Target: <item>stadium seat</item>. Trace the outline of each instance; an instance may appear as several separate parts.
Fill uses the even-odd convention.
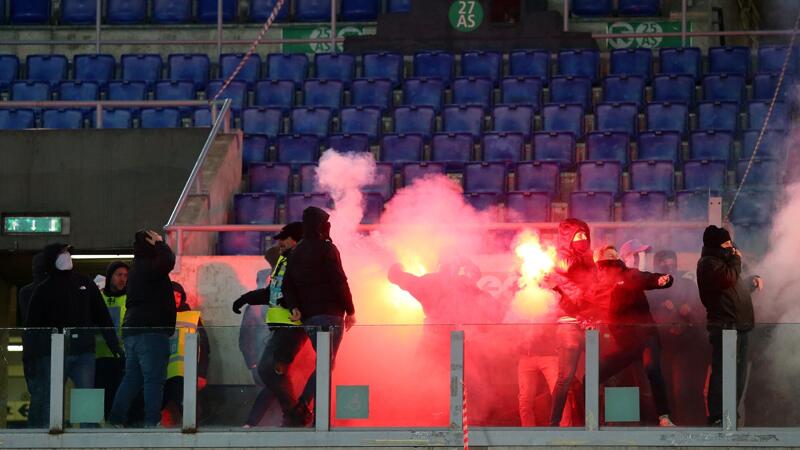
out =
[[[689,75],[671,74],[655,76],[652,83],[653,91],[653,102],[660,102],[683,103],[689,106],[694,105],[695,89],[695,79]]]
[[[752,86],[752,100],[771,101],[773,98],[778,85],[779,78],[779,74],[769,73],[761,73],[754,75]],[[781,86],[781,89],[778,98],[779,101],[785,101],[787,97],[787,93],[791,88],[791,83],[784,81]]]
[[[558,164],[562,170],[571,168],[575,164],[576,158],[576,138],[573,133],[565,132],[538,132],[533,135],[534,160],[542,162],[553,162]]]
[[[560,170],[557,163],[535,161],[519,163],[516,168],[515,187],[515,191],[526,192],[547,192],[552,197],[556,197],[560,191]]]
[[[278,199],[276,195],[267,193],[246,193],[234,195],[234,202],[235,224],[273,224],[277,222]]]
[[[51,3],[49,0],[10,0],[10,22],[13,24],[46,24],[50,21]]]
[[[568,132],[573,134],[577,139],[583,135],[583,128],[584,110],[580,105],[572,104],[548,104],[543,107],[542,112],[543,130],[547,132]]]
[[[349,87],[355,76],[355,58],[352,54],[338,53],[319,53],[314,56],[315,74],[315,78],[321,80],[333,80],[341,82],[345,87]]]
[[[666,194],[661,192],[653,192],[639,191],[637,192],[627,192],[623,194],[621,200],[622,212],[622,220],[627,222],[634,221],[661,221],[667,219],[667,206],[668,200]]]
[[[586,77],[562,76],[552,77],[550,84],[550,100],[552,103],[567,104],[580,104],[582,108],[586,111],[590,110],[592,105],[592,83],[590,79]]]
[[[612,0],[572,0],[571,5],[571,13],[577,16],[589,16],[594,17],[611,16],[614,6]]]
[[[245,81],[235,80],[231,81],[224,90],[220,91],[224,85],[224,82],[220,80],[210,81],[206,86],[206,99],[213,99],[219,93],[218,100],[231,100],[231,109],[237,114],[241,112],[247,104],[248,100],[248,86]]]
[[[191,113],[192,123],[192,127],[212,127],[213,125],[211,110],[209,107],[195,107]]]
[[[496,85],[502,75],[502,71],[503,55],[498,52],[474,51],[461,53],[461,76],[466,77],[482,77],[490,79],[492,84]]]
[[[331,19],[331,2],[326,0],[295,0],[295,13],[294,17],[297,22],[329,22]]]
[[[697,131],[690,134],[689,141],[689,151],[690,159],[702,159],[718,161],[730,161],[733,147],[733,137],[731,133],[722,131],[707,130],[709,131]]]
[[[189,0],[152,0],[152,22],[159,24],[181,24],[190,22],[192,18],[192,2]]]
[[[619,0],[618,9],[618,13],[622,16],[634,16],[638,17],[645,16],[659,16],[660,14],[661,0]]]
[[[700,48],[694,47],[680,47],[676,48],[661,48],[659,51],[660,69],[660,73],[665,74],[669,74],[690,75],[696,80],[700,78],[702,65],[702,53]]]
[[[428,52],[419,52],[414,55],[413,62],[413,71],[414,77],[423,78],[435,78],[441,80],[444,84],[448,86],[453,76],[454,68],[454,56],[449,53],[438,51],[432,51]]]
[[[353,106],[376,107],[382,111],[386,111],[390,109],[392,105],[392,82],[387,79],[358,79],[353,81],[351,88],[351,103]]]
[[[404,165],[401,170],[401,175],[403,182],[403,186],[408,186],[418,179],[435,175],[445,175],[445,165],[440,163],[430,162],[420,162],[418,163],[408,163]]]
[[[311,193],[315,192],[319,189],[316,185],[316,172],[318,168],[318,164],[308,164],[306,165],[302,165],[299,170],[300,184],[301,192],[306,193]]]
[[[591,161],[578,164],[578,191],[589,192],[610,192],[615,198],[620,191],[622,175],[622,164],[618,162],[602,161]]]
[[[593,49],[569,49],[565,50],[561,50],[558,54],[559,75],[589,77],[593,83],[598,81],[600,52]]]
[[[466,193],[463,195],[465,202],[477,211],[484,212],[493,208],[498,208],[501,204],[503,200],[503,195],[495,192],[474,192],[470,193]],[[498,213],[500,211],[495,210],[494,213]],[[495,220],[498,217],[494,216]]]
[[[629,160],[629,155],[630,151],[629,147],[629,135],[623,132],[601,131],[588,133],[585,138],[586,154],[586,159],[590,161],[616,161],[622,163],[623,167],[627,167]]]
[[[27,81],[38,81],[47,82],[54,87],[60,82],[67,79],[68,65],[68,59],[63,55],[30,55],[26,58],[27,76]]]
[[[460,105],[476,105],[481,107],[487,111],[493,103],[493,82],[488,78],[462,77],[454,79],[453,86],[453,104]]]
[[[708,221],[708,213],[709,193],[706,191],[681,191],[676,193],[675,202],[676,220],[681,221]]]
[[[344,86],[342,82],[336,81],[320,80],[313,79],[305,81],[303,90],[304,104],[307,107],[321,107],[328,108],[333,111],[338,111],[343,102],[344,92]]]
[[[541,108],[542,100],[543,80],[535,78],[510,77],[504,78],[501,82],[501,103],[509,105],[517,105],[532,106],[537,113]]]
[[[35,127],[35,112],[31,109],[22,109],[0,108],[0,130],[17,130]]]
[[[292,167],[288,164],[262,163],[250,165],[248,172],[249,192],[260,193],[272,193],[278,195],[281,199],[290,191],[292,176]]]
[[[770,190],[748,189],[743,189],[740,193],[731,213],[730,217],[730,221],[735,224],[765,224],[770,222],[774,213],[774,193]]]
[[[708,73],[713,74],[723,74],[739,75],[746,78],[749,74],[750,64],[750,51],[749,47],[742,46],[738,47],[713,47],[708,49],[708,60],[709,68]]]
[[[758,157],[762,157],[768,159],[783,160],[786,154],[785,145],[785,141],[786,135],[782,132],[775,130],[766,130],[758,151]],[[748,159],[753,155],[761,129],[749,130],[743,133],[741,159]]]
[[[448,170],[457,170],[463,167],[467,163],[473,160],[473,148],[475,139],[471,134],[458,133],[438,133],[433,136],[431,143],[431,160],[435,162],[440,162],[447,163]]]
[[[113,81],[108,84],[107,93],[108,100],[121,101],[144,101],[147,97],[147,86],[144,82],[124,81]]]
[[[526,137],[530,136],[533,130],[534,116],[534,110],[532,106],[510,105],[502,105],[494,108],[492,115],[493,130],[497,132],[509,132],[520,133]]]
[[[719,74],[707,75],[703,78],[702,84],[703,90],[703,97],[705,101],[720,101],[735,102],[739,105],[746,97],[746,82],[744,76],[739,75]]]
[[[381,9],[382,2],[379,0],[342,0],[340,13],[342,21],[375,21]]]
[[[74,74],[75,81],[87,81],[99,83],[100,88],[105,89],[108,82],[114,79],[116,62],[113,56],[108,54],[91,54],[87,55],[75,55],[73,60]]]
[[[226,256],[253,255],[263,255],[264,251],[263,245],[264,235],[258,231],[229,231],[218,233],[218,254]]]
[[[401,163],[422,161],[423,157],[424,142],[420,135],[412,134],[390,134],[383,137],[380,144],[380,161],[384,162],[393,163],[399,166]]]
[[[261,66],[262,62],[259,54],[254,52],[249,57],[234,79],[245,82],[250,86],[261,78]],[[226,80],[232,75],[244,58],[245,54],[241,53],[226,53],[221,55],[219,59],[220,79]]]
[[[744,181],[746,187],[775,187],[783,184],[782,170],[779,162],[772,160],[757,158],[753,160],[746,180],[744,180],[744,174],[751,160],[747,159],[738,161],[736,167],[736,179],[738,185]]]
[[[334,134],[327,137],[326,148],[331,148],[339,152],[350,153],[365,153],[370,151],[370,141],[369,137],[363,134]]]
[[[108,129],[128,129],[133,128],[133,112],[129,109],[116,108],[114,109],[104,109],[102,117],[102,128]],[[101,128],[97,126],[96,119],[96,115],[92,114],[89,118],[93,128]]]
[[[648,48],[629,48],[627,49],[615,49],[610,52],[610,75],[620,75],[637,76],[649,81],[652,75],[653,60],[652,51]]]
[[[442,115],[443,127],[443,131],[449,133],[469,133],[477,138],[483,133],[483,127],[484,113],[482,108],[478,106],[469,106],[461,105],[459,106],[451,106],[445,107]]]
[[[255,106],[279,108],[287,112],[293,108],[295,103],[295,84],[290,80],[262,80],[255,83],[254,102]]]
[[[140,128],[177,128],[181,127],[181,115],[179,109],[175,108],[143,108],[140,113]]]
[[[506,190],[506,184],[507,166],[503,163],[481,162],[483,163],[469,163],[465,165],[464,174],[464,191],[467,193],[480,193],[484,192],[499,193],[504,193]]]
[[[291,111],[291,129],[292,134],[312,134],[322,138],[326,137],[331,127],[332,113],[330,109],[326,108],[315,108],[296,108]]]
[[[359,134],[365,134],[373,141],[377,139],[381,131],[381,110],[377,108],[356,106],[341,109],[339,120],[342,133]]]
[[[283,130],[283,112],[280,108],[257,107],[252,107],[243,109],[242,116],[242,129],[245,134],[251,134],[262,135],[274,138],[278,136]]]
[[[525,147],[525,137],[522,133],[491,132],[484,135],[482,140],[483,160],[491,162],[505,162],[507,163],[520,161],[524,159]]]
[[[94,25],[96,20],[96,14],[97,4],[96,0],[62,0],[60,7],[61,18],[60,23],[70,25],[85,25],[90,24]]]
[[[597,106],[595,115],[596,125],[595,129],[599,131],[620,131],[625,132],[632,136],[636,135],[638,131],[638,110],[636,105],[632,103],[604,103]]]
[[[538,78],[546,85],[550,77],[551,70],[550,65],[550,52],[546,50],[516,50],[509,53],[509,77],[529,77]]]
[[[267,56],[267,69],[268,67],[267,79],[272,80],[288,80],[293,81],[297,89],[301,88],[308,73],[309,60],[305,54],[290,54],[274,53]]]
[[[698,130],[709,130],[726,131],[734,133],[738,130],[739,120],[739,105],[734,102],[701,102],[698,106],[697,110],[698,122]]]
[[[402,13],[411,12],[411,0],[387,0],[387,12],[392,13]]]
[[[403,79],[404,69],[404,64],[403,55],[396,53],[378,52],[380,53],[367,53],[363,55],[363,74],[364,78],[389,79],[392,83],[393,88],[399,87]]]
[[[218,7],[217,0],[197,0],[196,7],[197,21],[201,23],[217,23],[218,19]],[[226,23],[235,21],[238,14],[238,4],[237,0],[222,0],[222,20]]]
[[[637,76],[619,75],[621,76],[610,76],[605,78],[602,83],[603,93],[603,101],[610,103],[632,103],[641,109],[645,101],[645,79],[641,77]]]
[[[631,163],[630,170],[631,190],[636,191],[662,192],[672,197],[674,191],[675,169],[673,161],[638,160]]]
[[[286,209],[286,221],[290,223],[297,221],[302,221],[302,214],[305,209],[312,206],[330,210],[332,206],[332,200],[328,194],[320,193],[301,193],[296,194],[290,194],[287,196]]]
[[[591,222],[610,222],[614,220],[614,194],[607,192],[574,192],[570,194],[568,210],[569,217],[578,218],[584,221]]]
[[[279,163],[286,164],[290,164],[293,168],[297,168],[302,164],[307,164],[314,163],[319,160],[320,138],[310,135],[279,135],[276,141],[276,159]]]
[[[747,108],[748,114],[748,128],[753,129],[761,129],[765,124],[771,102],[755,101],[749,103]],[[776,102],[769,121],[766,125],[768,130],[788,130],[790,127],[790,109],[786,102]]]
[[[267,21],[277,3],[277,0],[250,0],[249,3],[250,8],[249,13],[250,21],[262,23]],[[291,2],[285,1],[283,5],[280,9],[276,17],[276,22],[285,22],[289,17]]]
[[[80,109],[72,108],[67,109],[47,109],[42,112],[42,128],[59,129],[78,129],[83,127],[83,113]]]
[[[675,164],[679,164],[682,160],[681,151],[681,136],[679,132],[661,131],[640,133],[637,139],[637,159],[646,160],[672,160]]]
[[[16,80],[19,76],[19,59],[17,56],[13,55],[0,54],[0,92],[8,90],[12,82]]]
[[[551,198],[548,193],[540,192],[511,192],[506,197],[507,206],[506,213],[506,220],[509,222],[523,222],[534,223],[549,222],[551,214]]]
[[[726,184],[727,174],[727,164],[725,161],[703,160],[692,160],[685,162],[683,169],[684,189],[688,191],[693,191],[700,190],[704,191],[723,192]]]
[[[58,95],[59,100],[66,101],[88,101],[99,100],[100,96],[100,89],[97,83],[92,82],[72,81],[64,81],[59,84]]]
[[[378,163],[376,166],[374,181],[370,184],[362,187],[361,191],[365,193],[376,193],[381,195],[382,199],[389,200],[393,194],[394,188],[394,166],[389,163]]]
[[[395,108],[394,113],[394,129],[395,133],[406,134],[419,134],[429,139],[433,132],[436,113],[432,107],[418,106],[404,106]]]
[[[174,100],[178,101],[183,100],[195,100],[197,96],[194,83],[190,81],[161,81],[156,83],[154,93],[154,98],[157,100]],[[191,107],[178,107],[182,115],[185,116],[190,115]]]
[[[10,95],[11,100],[18,101],[47,101],[51,100],[51,90],[49,82],[25,81],[16,81],[11,84]]]
[[[125,54],[121,56],[120,61],[123,81],[136,81],[145,82],[149,88],[161,79],[162,65],[162,59],[160,55],[156,54]]]
[[[788,46],[771,46],[765,45],[759,47],[757,51],[757,58],[758,62],[757,67],[758,72],[765,74],[776,74],[780,73],[785,62],[788,50]],[[792,57],[789,59],[788,74],[798,74],[798,57],[797,50],[795,47]]]
[[[687,105],[682,103],[672,103],[668,102],[658,103],[648,103],[645,111],[646,125],[647,131],[674,131],[683,134],[687,132],[689,125],[689,109]]]
[[[246,135],[243,136],[242,156],[243,168],[247,169],[250,164],[267,162],[269,149],[269,140],[266,136],[260,135]]]
[[[444,85],[442,81],[438,79],[428,78],[412,78],[405,80],[403,87],[403,97],[405,105],[428,106],[433,107],[437,112],[441,110],[444,92]]]
[[[210,63],[209,57],[205,54],[173,54],[168,56],[169,76],[171,81],[189,81],[193,82],[198,90],[204,88],[209,79]]]
[[[384,198],[380,193],[370,192],[363,193],[363,214],[360,224],[374,224],[379,223],[384,207]]]
[[[106,5],[106,23],[114,25],[123,24],[137,24],[144,23],[147,15],[147,4],[146,0],[107,0]]]

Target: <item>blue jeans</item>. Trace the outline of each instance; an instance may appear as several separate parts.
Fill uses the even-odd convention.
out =
[[[559,427],[569,392],[571,386],[580,361],[580,357],[584,350],[585,341],[584,338],[584,332],[580,325],[576,323],[563,323],[558,326],[556,333],[558,353],[558,374],[552,396],[552,404],[550,422],[550,427]]]
[[[50,355],[36,358],[32,370],[33,378],[30,384],[31,402],[29,413],[28,424],[29,428],[48,428],[50,409],[50,378],[51,366]],[[64,361],[64,370],[65,380],[68,378],[72,380],[75,388],[93,388],[95,373],[95,353],[82,353],[74,355],[66,355]]]
[[[318,315],[303,321],[303,325],[306,329],[313,347],[316,353],[317,345],[316,335],[317,331],[329,331],[331,340],[331,372],[333,369],[335,358],[342,340],[344,331],[344,318],[340,316],[322,315]],[[307,381],[299,400],[305,402],[307,406],[314,399],[316,390],[316,370],[314,370]]]
[[[169,336],[163,333],[147,333],[124,337],[124,342],[126,357],[125,373],[116,393],[109,417],[109,421],[114,424],[122,424],[126,422],[129,411],[134,400],[140,391],[144,391],[144,423],[146,427],[156,426],[160,421],[166,371],[170,354]]]

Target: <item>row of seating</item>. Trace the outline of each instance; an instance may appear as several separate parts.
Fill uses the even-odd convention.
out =
[[[216,23],[218,12],[217,0],[120,0],[104,0],[101,18],[105,24],[130,25],[148,22],[158,24]],[[90,25],[96,22],[96,0],[60,0],[60,13],[57,19],[52,15],[53,5],[51,0],[9,0],[9,12],[6,17],[5,1],[0,2],[0,24],[7,21],[14,25],[47,24],[55,20],[64,25]],[[277,16],[277,21],[318,22],[328,22],[331,18],[331,0],[285,0]],[[338,19],[344,21],[374,21],[382,10],[382,0],[339,0]],[[265,22],[276,5],[278,0],[249,0],[249,11],[242,20],[246,22]],[[239,0],[223,0],[222,15],[224,22],[233,22],[239,19]],[[410,0],[386,0],[386,13],[409,12]]]
[[[610,16],[615,13],[621,16],[655,16],[660,15],[661,5],[661,0],[618,0],[618,3],[613,0],[571,0],[570,5],[572,15],[580,16],[597,17]]]

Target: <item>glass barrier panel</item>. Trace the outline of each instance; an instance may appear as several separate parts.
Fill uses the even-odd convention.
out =
[[[0,418],[0,429],[47,429],[49,425],[50,363],[50,337],[54,330],[39,328],[2,328],[0,332],[0,410],[5,410],[6,414]]]

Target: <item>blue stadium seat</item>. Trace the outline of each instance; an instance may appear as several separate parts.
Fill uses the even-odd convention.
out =
[[[401,170],[401,177],[403,181],[403,186],[408,186],[418,179],[435,175],[445,175],[445,165],[440,163],[430,162],[420,162],[418,163],[408,163],[404,165]]]
[[[771,101],[773,98],[778,85],[779,78],[779,74],[771,73],[760,73],[755,75],[754,74],[752,86],[752,99],[754,100]],[[791,83],[784,80],[777,100],[784,101],[786,100],[788,91],[791,89]]]
[[[67,79],[68,61],[64,55],[30,55],[26,58],[27,74],[27,80],[32,81],[39,81],[48,82],[53,87],[62,81]]]
[[[598,81],[600,52],[594,49],[568,49],[559,51],[558,56],[559,75],[567,75],[587,77],[591,79],[593,83]]]
[[[622,163],[624,167],[628,167],[630,148],[629,143],[629,134],[622,132],[602,131],[587,133],[585,140],[586,150],[586,159],[590,161],[616,161]]]
[[[19,58],[14,55],[10,55],[0,54],[0,92],[8,90],[11,83],[19,77]]]
[[[623,221],[661,221],[667,219],[667,205],[668,201],[666,193],[656,192],[639,191],[637,192],[627,192],[622,195],[621,201]]]
[[[497,132],[513,132],[523,134],[526,138],[530,136],[533,130],[534,110],[532,106],[510,105],[502,105],[494,108],[492,115],[493,130]]]
[[[629,48],[627,49],[618,49],[610,51],[610,75],[619,75],[638,76],[643,78],[648,81],[651,79],[652,73],[653,61],[652,51],[648,48]]]
[[[703,90],[703,97],[705,101],[724,101],[735,102],[739,105],[746,97],[746,81],[743,75],[717,74],[707,75],[703,78],[702,84]]]
[[[541,108],[542,99],[543,81],[536,78],[510,77],[502,79],[501,86],[501,103],[506,104],[532,106],[537,113]]]
[[[66,109],[47,109],[42,112],[42,128],[59,129],[78,129],[83,127],[83,112],[79,109],[70,108]]]
[[[413,133],[420,134],[427,139],[431,136],[433,132],[436,113],[432,107],[408,106],[397,107],[394,111],[394,132],[399,133],[411,134]]]
[[[296,194],[290,194],[287,196],[286,209],[286,222],[302,221],[302,212],[307,208],[313,206],[324,209],[330,210],[332,206],[332,200],[328,194],[318,193],[300,193]]]
[[[506,197],[507,206],[506,215],[507,222],[523,222],[534,223],[549,222],[551,214],[551,198],[548,193],[538,192],[511,192]]]
[[[96,16],[97,2],[93,0],[62,0],[60,9],[61,15],[61,24],[76,25],[81,25],[94,24],[96,20]]]
[[[254,134],[267,136],[273,138],[277,137],[283,131],[283,112],[280,108],[257,107],[252,107],[243,109],[242,116],[242,129],[245,134]]]
[[[444,85],[441,80],[432,78],[412,78],[406,80],[403,84],[403,94],[404,104],[408,105],[425,106],[431,106],[437,111],[441,110],[444,92]]]
[[[634,16],[638,17],[645,16],[659,16],[660,14],[661,0],[619,0],[618,9],[618,13],[622,16]]]
[[[234,211],[236,224],[275,224],[277,220],[278,200],[277,195],[266,193],[246,193],[234,195]]]
[[[374,224],[379,223],[384,207],[384,198],[380,193],[368,192],[363,195],[363,204],[364,206],[362,219],[360,223],[363,224]]]
[[[250,0],[249,5],[250,5],[249,16],[251,22],[257,22],[262,23],[267,21],[277,3],[277,0]],[[276,17],[277,22],[285,22],[289,17],[291,2],[285,1],[283,5],[280,9]]]
[[[640,133],[637,139],[637,150],[638,152],[637,159],[648,160],[671,160],[678,165],[682,161],[681,150],[681,136],[679,132],[661,131]]]
[[[413,69],[414,77],[431,78],[436,78],[440,80],[448,86],[453,76],[454,68],[454,56],[449,53],[438,51],[431,51],[429,52],[419,52],[414,55],[413,64]]]
[[[645,112],[646,124],[647,131],[674,131],[683,134],[687,132],[689,125],[689,109],[687,105],[682,103],[672,103],[668,102],[658,103],[653,102],[647,105]]]
[[[261,135],[250,135],[244,134],[243,139],[242,156],[243,168],[247,169],[250,164],[267,162],[269,150],[269,141],[268,137]]]
[[[86,54],[84,55],[75,55],[73,60],[74,74],[75,81],[89,81],[98,83],[103,90],[108,82],[114,79],[116,62],[113,56],[109,54]]]
[[[571,13],[578,16],[589,16],[593,17],[598,16],[611,16],[614,6],[612,0],[573,0],[571,3]]]
[[[58,96],[59,100],[66,101],[88,101],[99,100],[100,94],[100,89],[97,83],[92,82],[72,81],[64,81],[59,84]]]
[[[403,55],[398,53],[378,52],[380,53],[367,53],[363,55],[363,76],[366,78],[372,78],[389,79],[392,83],[393,88],[399,87],[403,79],[404,69],[404,64]]]
[[[247,82],[238,80],[233,80],[228,85],[219,95],[218,100],[222,100],[231,99],[231,109],[238,114],[247,105],[248,99],[248,87]],[[206,89],[206,99],[212,99],[219,93],[225,83],[219,80],[207,82]]]
[[[676,220],[681,221],[708,221],[708,211],[709,193],[702,191],[681,191],[676,193],[675,202]]]
[[[665,161],[639,160],[631,163],[630,170],[631,190],[637,191],[660,192],[666,193],[668,196],[672,196],[674,191],[675,168],[673,160]]]
[[[431,160],[435,162],[440,162],[447,163],[448,170],[456,170],[463,168],[464,164],[473,160],[473,154],[474,138],[471,134],[458,133],[438,133],[433,136],[431,143]]]
[[[712,74],[719,74],[723,73],[748,77],[750,69],[750,51],[749,47],[743,46],[737,47],[713,47],[708,49],[708,60],[709,68],[708,72]]]
[[[152,0],[152,22],[159,24],[181,24],[190,22],[192,18],[192,4],[191,0]]]
[[[287,112],[293,108],[295,103],[295,86],[293,82],[289,80],[262,80],[255,83],[254,101],[254,105],[258,106],[279,108]]]
[[[498,52],[474,51],[461,53],[461,76],[466,77],[482,77],[490,79],[493,84],[497,84],[502,74],[503,55]]]
[[[486,110],[493,104],[493,83],[489,78],[461,77],[454,80],[453,85],[453,104],[460,105],[477,105]]]
[[[381,195],[382,199],[389,200],[393,194],[394,188],[394,166],[389,163],[378,163],[376,166],[374,181],[369,185],[362,187],[361,191],[365,193],[376,193]]]
[[[748,128],[753,129],[759,129],[763,127],[765,123],[771,102],[757,101],[749,103],[747,108],[748,114]],[[767,124],[767,129],[774,130],[788,130],[790,127],[790,109],[787,103],[781,102],[776,102],[773,111]]]
[[[294,82],[296,88],[301,88],[308,73],[309,60],[305,54],[290,54],[274,53],[267,56],[267,66],[268,70],[267,77],[270,80],[290,80]]]
[[[444,108],[442,119],[443,121],[443,131],[449,133],[469,133],[477,138],[482,134],[483,130],[484,110],[478,106],[472,106],[460,105],[458,106],[449,106]]]
[[[381,9],[381,0],[342,0],[340,13],[342,21],[375,21]]]
[[[725,161],[703,160],[691,160],[684,163],[683,171],[684,183],[684,189],[688,191],[711,191],[719,193],[723,192],[725,188],[727,177],[727,164]]]
[[[49,0],[10,0],[10,22],[13,24],[46,24],[50,21],[51,3]]]
[[[301,22],[327,22],[331,20],[331,2],[326,0],[295,0],[294,4],[295,6],[295,20]]]
[[[774,213],[774,207],[775,201],[774,194],[771,190],[749,189],[743,189],[740,194],[731,212],[730,221],[735,224],[765,224],[770,222]]]
[[[349,87],[355,76],[355,56],[343,53],[319,53],[314,56],[315,74],[315,78],[321,80],[333,80],[342,82],[345,87]]]
[[[51,100],[51,90],[49,82],[23,81],[16,81],[11,84],[10,95],[11,100],[18,101],[47,101]]]
[[[308,164],[306,165],[302,165],[299,170],[300,184],[301,192],[306,193],[312,193],[317,191],[318,189],[316,185],[316,172],[318,167],[317,164]]]
[[[501,205],[504,196],[502,194],[494,192],[474,192],[470,193],[466,193],[463,195],[465,202],[477,211],[484,212],[493,208],[497,208]],[[495,209],[494,214],[500,213]],[[498,217],[494,216],[495,220]]]
[[[342,109],[339,117],[341,131],[344,133],[357,134],[365,134],[372,140],[376,140],[380,134],[381,130],[381,112],[379,108],[355,106]]]
[[[588,162],[583,162],[578,165],[578,191],[591,192],[610,192],[615,198],[620,191],[622,175],[622,164],[618,162],[602,161],[592,161]]]
[[[605,78],[602,83],[603,93],[603,101],[611,103],[631,103],[636,104],[638,108],[641,108],[645,100],[645,79],[641,77],[637,76],[619,75],[621,76],[610,76]]]
[[[218,17],[218,7],[217,0],[198,0],[196,4],[197,8],[196,12],[197,16],[197,21],[201,23],[217,23]],[[222,18],[223,22],[231,22],[235,21],[238,14],[238,4],[237,0],[222,0]]]
[[[552,103],[571,104],[580,104],[583,109],[587,111],[591,109],[592,103],[592,81],[586,77],[562,76],[552,77],[550,84],[550,100]]]
[[[424,143],[421,135],[411,134],[391,134],[383,137],[381,140],[380,161],[393,163],[399,166],[400,163],[413,162],[417,162],[423,160],[423,151]]]
[[[402,13],[411,12],[411,0],[387,0],[387,12],[392,13]]]
[[[498,193],[502,193],[506,192],[506,183],[507,167],[505,163],[481,162],[483,163],[469,163],[465,165],[464,174],[464,191],[467,193],[480,193],[485,192]]]
[[[212,127],[213,125],[211,110],[209,107],[197,107],[199,108],[194,108],[191,114],[192,122],[192,127]]]
[[[515,182],[515,190],[522,192],[546,192],[552,197],[556,197],[560,190],[560,169],[557,163],[536,161],[532,162],[526,162],[517,164]]]
[[[249,192],[268,193],[272,193],[278,195],[281,199],[290,191],[292,176],[292,167],[288,164],[264,163],[250,165],[248,172]]]
[[[538,132],[533,135],[534,160],[542,162],[553,162],[558,164],[561,169],[568,169],[575,165],[576,157],[576,137],[573,133],[565,132]]]
[[[181,127],[181,115],[179,109],[175,108],[143,108],[140,113],[140,128],[177,128]]]
[[[129,109],[116,108],[114,109],[104,109],[102,119],[102,128],[111,129],[128,129],[133,128],[133,112]],[[96,123],[96,115],[92,114],[90,117],[91,126],[95,128],[99,128]]]
[[[192,81],[195,85],[196,89],[201,89],[205,86],[209,79],[210,63],[209,57],[205,54],[173,54],[168,56],[169,75],[171,81]]]
[[[542,112],[543,130],[549,132],[568,132],[573,134],[577,138],[582,137],[584,126],[583,122],[584,118],[584,110],[580,105],[572,104],[548,104],[543,107]]]
[[[551,70],[550,65],[550,52],[546,50],[516,50],[509,53],[509,77],[528,77],[539,78],[546,85],[550,77]]]
[[[739,105],[734,102],[701,102],[698,106],[697,110],[698,122],[697,130],[711,130],[726,131],[734,133],[738,130],[739,120]]]
[[[376,107],[383,111],[389,110],[392,104],[392,82],[387,79],[358,79],[353,81],[351,88],[351,104],[355,106]]]
[[[671,74],[655,76],[652,83],[653,91],[653,102],[663,102],[684,103],[690,106],[694,104],[695,90],[695,79],[689,75]]]
[[[277,137],[276,146],[276,159],[279,163],[286,164],[290,164],[293,168],[297,168],[302,164],[314,163],[319,160],[320,138],[310,135],[281,135]]]
[[[524,159],[525,147],[525,137],[522,133],[491,132],[484,135],[482,140],[483,160],[493,162],[517,162]]]
[[[702,66],[702,53],[700,48],[694,47],[680,47],[676,48],[662,48],[659,50],[660,68],[660,73],[665,74],[680,74],[689,75],[696,79],[700,78]]]
[[[16,130],[36,127],[35,126],[35,112],[31,109],[20,109],[0,108],[0,130]]]
[[[749,159],[739,160],[736,166],[736,179],[738,185],[744,181],[746,188],[757,187],[775,187],[783,184],[783,180],[781,164],[777,161],[766,159],[758,158],[754,159],[746,180],[744,180],[744,174],[750,161]]]
[[[348,134],[335,134],[328,136],[326,144],[326,148],[333,148],[339,152],[352,153],[365,153],[370,151],[370,141],[369,137],[363,134]]]
[[[601,131],[620,131],[625,132],[632,136],[636,135],[638,131],[638,109],[636,105],[632,103],[604,103],[597,106],[595,115],[596,125],[595,129]]]
[[[783,160],[786,154],[785,143],[786,136],[783,132],[775,130],[767,130],[764,134],[758,152],[758,157],[770,159]],[[748,130],[743,133],[741,158],[748,159],[753,155],[760,132],[760,129]]]
[[[138,81],[145,82],[149,88],[161,79],[162,65],[162,59],[160,55],[156,54],[126,54],[121,56],[120,63],[123,81]]]
[[[234,80],[245,81],[250,86],[261,78],[261,70],[262,60],[258,53],[253,52],[247,60],[244,65],[236,76]],[[226,80],[232,75],[244,58],[245,54],[241,53],[224,53],[219,57],[220,79]]]
[[[312,134],[322,138],[326,137],[331,127],[332,113],[330,109],[326,108],[296,108],[291,111],[291,129],[293,134]]]
[[[311,79],[305,81],[303,90],[304,104],[307,107],[325,107],[337,112],[343,103],[344,93],[344,86],[342,82],[331,80],[321,80]]]
[[[113,81],[108,84],[107,93],[108,100],[123,101],[144,101],[147,97],[147,86],[144,82],[128,81]]]
[[[264,251],[263,245],[264,235],[258,231],[230,231],[226,232],[220,232],[218,236],[218,251],[220,255],[230,256],[247,255],[263,255]]]
[[[759,46],[757,53],[757,58],[758,62],[757,67],[758,72],[774,74],[780,73],[785,62],[788,50],[788,46]],[[798,70],[798,57],[797,50],[795,47],[792,57],[789,58],[788,74],[797,74]]]
[[[161,81],[156,83],[154,93],[154,98],[157,100],[194,100],[197,98],[195,84],[191,81]],[[189,115],[191,111],[191,107],[180,107],[181,114],[185,116]]]
[[[730,161],[733,147],[733,137],[731,133],[722,131],[707,130],[709,131],[697,131],[690,134],[689,141],[689,149],[690,159],[702,159],[720,161]]]
[[[147,13],[147,4],[146,0],[107,0],[106,7],[106,22],[113,25],[120,24],[139,24],[145,21]]]
[[[589,222],[610,222],[614,220],[614,194],[607,192],[574,192],[570,194],[568,210],[569,217],[577,218]]]

